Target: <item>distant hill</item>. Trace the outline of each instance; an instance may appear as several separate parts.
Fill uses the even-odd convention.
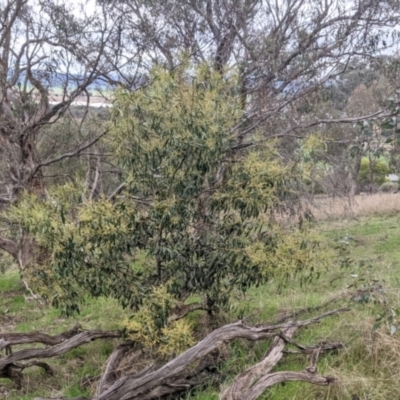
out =
[[[42,70],[34,71],[34,76],[47,85],[52,90],[62,89],[66,86],[72,90],[84,81],[83,75],[70,73],[52,72]],[[106,78],[97,78],[89,85],[88,89],[94,91],[106,91],[114,88]],[[26,72],[24,71],[19,74],[18,83],[22,84],[26,78]],[[145,80],[144,76],[136,79],[135,87],[141,86]],[[111,80],[118,82],[121,78],[116,74],[110,74]],[[13,70],[9,70],[8,75],[10,79],[13,75]]]

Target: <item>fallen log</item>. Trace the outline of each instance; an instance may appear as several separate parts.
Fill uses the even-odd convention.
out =
[[[263,377],[268,375],[276,364],[279,362],[283,355],[283,351],[286,344],[285,340],[280,336],[276,336],[270,346],[266,354],[260,362],[247,370],[239,374],[231,385],[222,396],[221,400],[238,400],[246,398],[245,395],[249,390],[250,387],[256,383]],[[290,338],[297,329],[297,327],[292,327],[286,329],[283,331],[286,337]]]
[[[229,388],[224,392],[220,398],[222,400],[255,400],[261,396],[268,388],[279,383],[290,381],[303,381],[313,384],[325,386],[335,381],[334,377],[324,377],[318,374],[316,366],[319,354],[324,351],[333,350],[337,350],[343,346],[339,343],[324,343],[313,348],[299,345],[290,339],[297,328],[293,327],[288,329],[282,334],[276,337],[270,346],[267,352],[261,361],[237,376]],[[272,369],[279,362],[283,355],[285,346],[288,343],[293,344],[301,350],[300,352],[308,353],[312,350],[310,366],[303,371],[299,372],[285,371],[275,373],[271,373]]]
[[[119,377],[118,374],[118,369],[120,364],[126,353],[130,351],[132,347],[132,343],[123,343],[116,348],[112,353],[107,361],[104,371],[98,384],[96,394],[100,394],[117,381]]]
[[[23,349],[0,359],[0,370],[11,363],[36,358],[50,358],[64,354],[73,349],[97,339],[106,338],[117,338],[121,336],[121,332],[117,331],[86,331],[77,334],[71,338],[54,346],[45,348],[35,349]]]
[[[219,347],[224,344],[237,339],[256,341],[266,339],[272,339],[269,349],[261,361],[236,377],[228,389],[221,394],[221,400],[255,400],[272,385],[286,381],[297,380],[319,385],[328,385],[336,379],[329,377],[325,377],[318,374],[316,366],[320,352],[340,349],[339,343],[323,343],[312,347],[299,344],[291,337],[298,329],[319,322],[325,318],[348,310],[346,307],[321,314],[308,320],[250,326],[239,321],[225,325],[213,331],[196,345],[162,366],[153,365],[131,375],[121,376],[120,364],[124,357],[132,348],[132,343],[124,343],[117,347],[109,358],[97,387],[95,396],[87,400],[147,400],[158,399],[163,396],[185,391],[203,383],[208,379],[210,370],[217,364]],[[4,358],[0,358],[0,372],[19,371],[31,365],[18,363],[23,360],[54,357],[63,354],[72,349],[90,341],[102,338],[121,337],[120,332],[87,331],[78,333],[56,345],[43,349],[27,349],[18,351]],[[295,346],[298,352],[311,356],[310,366],[303,371],[290,371],[276,372],[272,371],[283,355],[287,344]],[[51,371],[47,364],[32,363],[32,365],[42,366],[47,372]],[[37,398],[34,400],[50,400],[45,398]],[[4,340],[8,340],[7,335],[3,335]],[[65,400],[60,398],[55,400]]]
[[[0,371],[0,378],[7,378],[13,381],[18,389],[22,388],[23,377],[22,372],[25,369],[33,366],[37,366],[43,368],[47,375],[53,375],[53,372],[49,365],[43,362],[37,361],[32,361],[25,364],[17,363],[10,363]]]
[[[7,342],[8,345],[11,346],[23,344],[40,343],[46,345],[51,345],[51,346],[59,344],[66,340],[71,338],[82,331],[82,330],[79,324],[77,324],[71,329],[67,331],[57,335],[53,336],[43,333],[39,332],[21,333],[0,333],[0,352],[2,348],[1,345],[2,341]]]
[[[9,379],[15,382],[20,389],[22,382],[22,376],[21,371],[29,367],[36,366],[40,366],[50,373],[51,369],[47,364],[39,362],[32,362],[24,364],[19,362],[34,359],[50,358],[64,354],[75,348],[94,340],[108,338],[116,338],[121,337],[121,332],[117,331],[85,331],[81,332],[77,331],[74,335],[68,339],[63,334],[53,337],[39,333],[23,334],[15,336],[19,334],[2,334],[3,340],[8,343],[42,343],[50,338],[54,342],[56,342],[56,337],[59,343],[47,348],[24,349],[20,350],[0,359],[0,377]],[[72,331],[67,331],[68,336]]]
[[[99,395],[94,397],[93,400],[117,400],[154,399],[158,398],[157,396],[149,397],[149,394],[161,386],[170,385],[182,376],[193,363],[211,353],[224,343],[237,339],[258,340],[272,338],[278,336],[281,330],[289,332],[292,329],[296,329],[320,322],[322,319],[348,310],[347,308],[343,308],[324,313],[316,317],[303,321],[293,321],[285,323],[273,325],[269,324],[252,327],[246,325],[241,321],[229,324],[217,329],[196,345],[155,371],[151,372],[139,377],[133,376],[127,376],[120,379],[113,385],[105,391]],[[308,378],[308,375],[296,375],[300,380]],[[280,374],[275,380],[279,381],[282,377]],[[293,375],[288,374],[288,378],[293,380]]]

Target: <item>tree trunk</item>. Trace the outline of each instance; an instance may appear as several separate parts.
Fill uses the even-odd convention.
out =
[[[27,192],[35,195],[39,198],[43,198],[45,194],[45,180],[42,172],[40,168],[40,162],[35,144],[36,131],[26,132],[19,133],[20,140],[17,147],[10,137],[15,136],[15,132],[6,136],[6,132],[0,130],[0,137],[2,143],[5,143],[8,150],[9,163],[12,167],[10,170],[10,179],[12,186],[10,201],[16,203],[22,190],[26,190]],[[16,262],[22,274],[25,268],[35,262],[36,245],[33,239],[26,231],[22,230],[19,240],[15,240],[8,238],[0,238],[0,248],[12,256]],[[45,261],[41,255],[39,258],[42,263]]]
[[[358,177],[361,165],[361,157],[357,157],[353,167],[350,172],[349,177],[350,181],[349,196],[353,197],[354,196],[358,193]]]

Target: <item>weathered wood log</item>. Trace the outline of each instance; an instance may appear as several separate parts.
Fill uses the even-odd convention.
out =
[[[286,330],[274,339],[263,359],[258,363],[237,376],[231,385],[221,396],[221,400],[255,400],[261,396],[268,388],[279,383],[287,381],[303,381],[318,385],[328,385],[336,380],[332,377],[324,377],[318,374],[316,366],[319,354],[324,351],[335,350],[343,346],[339,343],[325,343],[319,346],[313,347],[302,346],[292,340],[291,337],[297,328],[293,327]],[[300,349],[304,353],[311,353],[311,365],[303,371],[299,372],[286,371],[275,373],[271,373],[274,366],[279,362],[282,357],[284,352],[284,348],[287,343],[294,345]]]
[[[121,332],[117,331],[86,331],[77,334],[71,338],[52,347],[37,349],[24,349],[16,352],[4,358],[0,358],[0,370],[9,364],[25,360],[37,358],[50,358],[64,354],[73,349],[94,340],[105,338],[117,338],[121,336]]]
[[[186,391],[196,386],[207,383],[210,377],[210,371],[215,371],[219,365],[221,365],[224,360],[219,351],[206,356],[194,367],[189,370],[185,370],[180,376],[176,376],[172,383],[167,383],[158,387],[147,394],[143,396],[143,400],[155,398],[182,391]],[[122,368],[120,366],[121,362],[128,352],[130,359],[135,359],[135,354],[138,358],[143,355],[143,350],[138,350],[130,354],[132,347],[132,343],[124,343],[115,349],[108,359],[103,373],[96,390],[96,395],[99,395],[113,385],[123,374]],[[160,368],[161,365],[153,364],[134,374],[130,375],[130,378],[139,378],[155,371]]]
[[[18,389],[22,389],[22,384],[23,378],[22,371],[27,368],[34,366],[42,367],[48,375],[53,375],[53,372],[49,365],[43,362],[36,361],[32,361],[26,364],[18,363],[11,363],[1,370],[0,371],[0,378],[6,378],[12,380],[16,385]]]
[[[321,376],[317,372],[316,365],[319,353],[324,350],[330,350],[340,348],[337,344],[326,343],[313,347],[303,346],[292,339],[293,333],[299,328],[320,322],[322,319],[348,310],[347,307],[327,312],[310,319],[302,321],[290,321],[278,324],[266,324],[255,326],[249,326],[240,321],[223,326],[213,331],[200,342],[163,366],[152,366],[134,374],[118,378],[117,369],[123,357],[129,349],[129,344],[120,345],[111,355],[99,383],[96,394],[91,400],[150,400],[159,398],[166,395],[189,389],[204,382],[207,377],[204,371],[216,361],[212,356],[221,345],[236,339],[245,339],[254,341],[265,339],[273,339],[268,351],[261,361],[239,375],[228,389],[222,396],[223,400],[256,399],[268,388],[283,381],[297,380],[319,385],[329,385],[335,378]],[[120,333],[112,332],[83,332],[63,342],[47,349],[36,349],[22,350],[0,360],[0,371],[2,366],[24,359],[46,357],[52,357],[63,353],[88,341],[103,337],[118,337]],[[286,343],[296,346],[301,353],[311,354],[311,365],[303,371],[295,372],[290,371],[273,373],[272,369],[282,357]],[[42,398],[38,398],[34,400],[49,400]]]
[[[6,341],[10,346],[22,344],[40,343],[53,346],[61,343],[68,339],[69,339],[83,331],[78,323],[71,329],[58,335],[52,336],[40,332],[20,333],[0,333],[0,351],[1,349],[1,342]]]
[[[109,387],[116,382],[119,378],[117,374],[119,366],[122,360],[128,351],[130,351],[132,347],[132,343],[123,343],[118,346],[112,353],[108,359],[103,373],[99,382],[97,386],[96,395],[101,393],[105,391]]]
[[[6,339],[0,339],[0,352],[4,349],[6,349],[6,353],[10,354],[11,352],[11,346],[10,342],[5,340]]]
[[[246,396],[248,391],[253,385],[257,384],[260,379],[268,375],[276,364],[279,362],[283,355],[283,351],[287,342],[279,336],[276,336],[272,342],[267,352],[261,361],[257,364],[239,374],[231,385],[222,396],[220,400],[235,400],[248,399]],[[286,337],[290,338],[297,329],[297,327],[291,327],[284,330],[284,333]]]
[[[277,336],[277,331],[292,328],[298,328],[319,322],[324,318],[348,310],[348,308],[343,308],[324,313],[308,320],[291,322],[273,325],[269,324],[252,327],[246,325],[241,321],[226,325],[212,332],[204,339],[196,345],[169,362],[162,367],[155,371],[138,378],[128,376],[120,379],[112,386],[104,392],[92,399],[95,400],[116,400],[143,399],[150,392],[158,387],[174,381],[176,377],[181,375],[186,369],[196,361],[204,357],[212,352],[225,342],[240,338],[250,340],[258,340],[270,338]]]
[[[299,372],[287,371],[279,372],[267,375],[259,380],[256,385],[245,392],[240,399],[253,400],[257,399],[270,387],[277,384],[289,381],[301,381],[313,384],[322,386],[326,386],[336,381],[336,379],[332,377],[325,377],[315,373],[314,373],[307,370]]]
[[[85,331],[76,334],[68,339],[62,334],[55,337],[51,337],[47,335],[36,333],[25,335],[15,336],[16,334],[10,334],[10,340],[14,340],[14,345],[19,340],[23,343],[31,343],[38,342],[42,343],[50,338],[51,342],[57,340],[59,343],[51,347],[35,349],[24,349],[13,353],[3,358],[0,358],[0,377],[7,378],[15,382],[17,387],[21,387],[22,379],[22,375],[21,371],[26,368],[34,365],[43,367],[47,372],[52,371],[47,364],[39,362],[33,362],[26,364],[20,364],[17,362],[34,359],[50,358],[64,354],[73,349],[94,340],[105,338],[117,338],[121,336],[121,332],[117,331]],[[71,334],[72,330],[67,332],[67,336]],[[8,337],[4,333],[3,337]]]
[[[201,360],[196,367],[184,371],[180,376],[176,376],[176,378],[161,385],[155,388],[149,392],[140,396],[140,400],[149,400],[162,398],[165,396],[182,392],[186,392],[193,388],[206,384],[210,379],[209,369],[213,369],[222,363],[222,359],[217,351],[213,355],[211,353]]]

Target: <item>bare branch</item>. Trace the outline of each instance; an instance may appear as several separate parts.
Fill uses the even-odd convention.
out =
[[[319,376],[316,367],[318,356],[321,351],[339,348],[333,345],[323,345],[312,348],[310,366],[302,372],[285,372],[271,373],[272,369],[282,357],[286,343],[282,335],[290,341],[294,332],[301,327],[320,322],[322,319],[349,310],[342,308],[324,313],[304,321],[291,321],[280,324],[265,324],[251,327],[244,324],[240,321],[223,326],[214,331],[196,345],[161,367],[151,366],[133,375],[122,377],[115,381],[117,372],[122,358],[131,348],[131,344],[127,343],[117,347],[108,360],[106,368],[98,386],[97,395],[90,400],[148,400],[157,399],[165,395],[187,390],[197,384],[204,382],[204,377],[201,372],[208,366],[215,364],[215,360],[211,355],[221,344],[240,338],[251,340],[260,340],[270,338],[274,338],[268,351],[260,362],[238,376],[231,387],[222,395],[224,400],[250,400],[255,399],[269,387],[275,384],[289,380],[298,380],[320,385],[326,385],[333,382],[334,378]],[[195,361],[200,362],[193,367]],[[40,398],[36,400],[47,400]]]
[[[116,348],[112,353],[107,361],[104,371],[100,380],[97,386],[96,395],[100,394],[110,387],[118,378],[116,372],[118,368],[121,361],[128,351],[132,350],[132,343],[123,343]]]
[[[110,200],[112,199],[121,193],[124,188],[126,187],[126,183],[123,183],[119,185],[115,190],[108,198]]]
[[[187,305],[183,304],[178,307],[175,307],[172,314],[168,319],[169,324],[170,322],[176,321],[183,318],[189,314],[190,313],[194,311],[202,310],[203,311],[210,311],[210,307],[208,307],[204,304],[198,303],[193,303]]]
[[[277,133],[269,135],[268,138],[260,140],[256,142],[251,141],[240,144],[236,146],[234,146],[229,150],[234,150],[234,151],[253,146],[263,143],[273,138],[284,137],[295,137],[301,139],[305,137],[305,135],[294,135],[290,133],[300,130],[305,130],[319,125],[348,124],[355,124],[364,121],[370,121],[382,119],[387,118],[393,116],[393,114],[387,114],[384,110],[380,110],[371,114],[358,117],[353,117],[337,119],[319,119],[315,121],[311,122],[307,124],[301,124],[293,126],[282,132]],[[262,120],[258,120],[255,125],[254,125],[249,128],[247,128],[243,135],[246,135],[250,132],[256,129],[262,122]]]
[[[108,131],[104,131],[103,133],[88,143],[82,146],[76,150],[69,153],[66,153],[57,157],[40,163],[33,172],[32,175],[33,175],[41,168],[58,162],[63,160],[64,159],[74,157],[80,155],[83,151],[92,146],[100,140],[107,132]]]
[[[115,331],[86,331],[77,334],[66,340],[65,340],[60,343],[48,348],[40,349],[26,349],[18,351],[4,358],[0,358],[0,372],[9,365],[21,361],[36,358],[50,358],[64,354],[72,349],[97,339],[110,338],[117,338],[121,336],[121,332]],[[44,338],[39,338],[35,341],[39,341]]]
[[[0,340],[6,340],[9,345],[15,345],[35,343],[40,343],[51,346],[59,344],[71,338],[76,335],[82,331],[79,325],[75,325],[71,330],[67,331],[55,336],[51,336],[44,333],[39,332],[23,333],[0,333]]]
[[[281,329],[297,328],[320,322],[323,318],[349,310],[347,308],[343,308],[324,313],[318,316],[305,321],[291,322],[274,325],[261,325],[257,327],[250,327],[245,325],[241,321],[226,325],[214,331],[196,345],[162,367],[155,371],[137,379],[133,377],[125,377],[120,379],[116,383],[103,393],[98,396],[94,397],[94,400],[124,400],[140,398],[147,392],[169,380],[181,375],[193,362],[204,357],[212,352],[216,349],[223,343],[239,338],[250,340],[260,340],[276,336],[276,330]]]
[[[9,239],[0,237],[0,249],[4,250],[5,251],[15,258],[17,258],[19,250],[19,247],[17,243]]]

